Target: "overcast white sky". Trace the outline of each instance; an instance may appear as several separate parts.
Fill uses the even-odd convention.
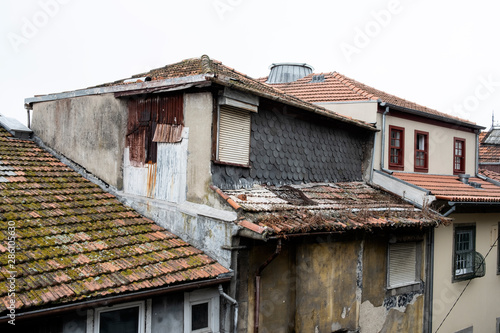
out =
[[[284,0],[145,0],[141,1],[53,0],[2,0],[0,4],[0,89],[3,101],[0,113],[26,123],[25,98],[35,95],[74,90],[124,78],[188,58],[197,57],[205,54],[252,77],[266,76],[272,62],[305,62],[313,66],[316,72],[336,71],[373,87],[429,107],[470,120],[489,128],[491,124],[491,112],[495,111],[500,122],[500,21],[498,17],[500,6],[499,1],[425,0],[308,1]]]

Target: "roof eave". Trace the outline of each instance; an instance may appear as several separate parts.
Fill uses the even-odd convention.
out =
[[[172,88],[176,90],[181,90],[193,86],[193,84],[206,84],[214,74],[198,74],[200,75],[187,76],[162,80],[158,80],[145,82],[126,84],[108,86],[83,89],[66,92],[50,94],[25,98],[24,103],[29,106],[35,103],[45,102],[77,97],[96,95],[111,93],[124,93],[137,91],[137,93],[143,93],[149,91],[159,92],[163,89]]]
[[[465,122],[455,119],[437,115],[409,108],[404,107],[390,103],[379,100],[380,102],[380,106],[384,107],[387,106],[394,109],[419,116],[428,118],[461,126],[471,128],[478,131],[485,129],[485,127],[467,122]]]

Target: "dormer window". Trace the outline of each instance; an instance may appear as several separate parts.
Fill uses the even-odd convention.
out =
[[[395,170],[404,170],[404,128],[393,126],[389,126],[389,130],[390,134],[389,139],[389,168]]]

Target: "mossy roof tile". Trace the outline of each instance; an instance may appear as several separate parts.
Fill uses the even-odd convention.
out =
[[[0,316],[6,315],[9,302],[7,280],[11,275],[10,271],[15,271],[16,281],[16,307],[18,312],[26,311],[98,297],[122,293],[209,278],[214,278],[229,271],[205,255],[200,251],[131,209],[122,205],[115,197],[82,177],[30,141],[12,140],[8,132],[0,127]],[[9,228],[13,224],[16,233],[15,248],[16,261],[12,270],[8,265],[9,246],[7,242]]]

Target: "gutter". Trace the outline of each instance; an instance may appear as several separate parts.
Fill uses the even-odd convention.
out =
[[[485,127],[478,125],[449,118],[420,111],[388,103],[383,102],[379,105],[383,106],[387,105],[396,110],[402,111],[408,113],[413,114],[427,118],[438,120],[444,122],[462,126],[475,129],[476,130],[480,130],[485,129]]]
[[[197,282],[187,283],[150,290],[121,295],[113,296],[81,302],[31,311],[20,313],[16,313],[16,319],[20,318],[24,319],[63,313],[76,310],[82,310],[105,306],[110,306],[118,303],[122,303],[163,295],[168,293],[184,291],[203,288],[229,282],[232,280],[233,274],[229,273],[213,279]],[[12,319],[8,316],[0,317],[0,323],[5,322]]]

